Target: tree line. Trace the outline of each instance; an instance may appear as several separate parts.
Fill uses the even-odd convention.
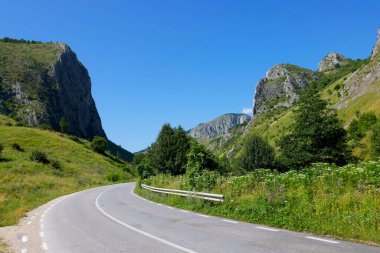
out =
[[[186,175],[189,182],[203,171],[213,171],[223,174],[243,174],[256,169],[273,169],[281,171],[287,171],[293,169],[297,170],[305,168],[314,163],[327,163],[341,166],[356,161],[352,154],[353,147],[350,143],[354,139],[362,138],[366,131],[371,130],[370,138],[372,149],[371,155],[375,159],[380,156],[380,119],[373,113],[366,113],[353,120],[348,130],[344,129],[342,121],[338,118],[336,110],[329,107],[327,102],[313,89],[307,89],[296,105],[294,120],[291,132],[280,139],[276,149],[258,134],[251,134],[244,137],[243,146],[240,153],[232,163],[225,158],[218,158],[203,145],[188,136],[181,126],[173,128],[168,124],[163,125],[157,139],[145,153],[136,155],[133,162],[140,177],[145,178],[159,174]]]

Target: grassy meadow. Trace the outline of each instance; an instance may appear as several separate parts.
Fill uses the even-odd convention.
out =
[[[200,200],[177,196],[170,196],[163,194],[153,193],[141,188],[135,189],[139,194],[152,200],[187,209],[215,215],[297,231],[305,231],[317,234],[356,241],[367,242],[380,245],[380,162],[367,162],[361,164],[338,167],[326,164],[315,164],[310,168],[299,171],[291,171],[284,173],[268,170],[257,170],[244,176],[232,177],[224,177],[212,172],[206,172],[196,178],[196,190],[225,194],[225,203],[212,203]],[[187,189],[186,176],[159,175],[142,181],[146,184],[158,187],[181,189]]]
[[[88,141],[57,133],[39,129],[16,126],[14,121],[4,116],[0,116],[0,143],[4,148],[0,155],[0,226],[14,225],[27,212],[57,197],[84,189],[113,183],[129,181],[133,179],[131,167],[127,164],[107,154],[103,155],[93,152]],[[49,164],[30,160],[31,153],[38,151],[47,154]]]

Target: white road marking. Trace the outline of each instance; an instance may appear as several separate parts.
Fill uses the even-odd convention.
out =
[[[197,252],[186,248],[168,241],[166,240],[153,235],[134,227],[123,222],[112,216],[106,212],[100,207],[99,202],[100,197],[106,192],[114,188],[109,188],[98,195],[95,201],[95,204],[98,210],[104,215],[110,219],[123,226],[138,233],[155,240],[172,247],[183,251],[189,253],[197,253]]]
[[[165,206],[169,209],[173,209],[172,210],[175,208],[169,206]]]
[[[197,214],[202,217],[209,218],[211,216],[201,214]]]
[[[31,221],[29,221],[28,220],[27,225],[29,225],[33,222]]]
[[[259,229],[265,230],[268,231],[277,232],[280,230],[269,228],[258,226],[256,227]]]
[[[28,236],[22,236],[21,240],[23,243],[28,242]]]
[[[228,222],[231,223],[236,224],[239,222],[230,220],[223,219],[224,222]]]
[[[48,248],[46,242],[43,242],[41,246],[44,250],[47,250]]]
[[[40,216],[43,218],[45,217],[45,212],[43,215]]]
[[[319,241],[331,243],[335,244],[339,244],[339,242],[337,241],[329,240],[316,237],[308,236],[306,236],[306,238]]]
[[[184,210],[180,210],[180,211],[185,213],[189,213],[189,211]]]
[[[158,203],[158,204],[156,205],[161,206],[163,205]]]
[[[22,250],[21,248],[21,253],[27,253],[27,249],[23,248]]]
[[[40,232],[39,235],[41,238],[44,237],[44,232]]]

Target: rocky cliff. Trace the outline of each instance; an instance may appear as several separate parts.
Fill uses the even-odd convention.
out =
[[[91,81],[87,70],[77,58],[76,54],[66,45],[62,43],[48,43],[1,40],[0,45],[0,111],[5,114],[30,126],[49,125],[56,130],[60,130],[59,122],[63,117],[68,124],[67,133],[88,139],[96,135],[105,136],[97,109],[91,94]]]
[[[372,51],[371,57],[368,59],[368,63],[358,69],[352,74],[348,76],[341,86],[343,87],[339,94],[340,100],[333,106],[338,110],[354,108],[354,106],[361,111],[369,110],[377,112],[378,110],[380,113],[380,79],[380,28],[378,31],[377,40],[374,47]]]
[[[298,100],[300,92],[306,88],[309,84],[317,79],[316,73],[310,70],[289,64],[281,64],[273,66],[266,74],[266,77],[259,80],[258,84],[256,85],[256,89],[254,97],[253,114],[256,115],[264,113],[271,109],[281,107],[288,107],[292,106],[294,102]]]
[[[201,124],[191,129],[188,134],[192,137],[200,141],[205,141],[228,133],[230,129],[239,125],[247,124],[251,119],[249,115],[243,114],[225,114],[209,122]]]
[[[348,62],[349,64],[350,59],[338,53],[332,52],[331,52],[321,60],[318,66],[318,72],[321,72],[330,70],[346,65]]]

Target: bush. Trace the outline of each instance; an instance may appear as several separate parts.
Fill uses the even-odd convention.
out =
[[[23,150],[20,145],[16,143],[12,143],[11,146],[13,149],[21,152],[24,152],[24,148]]]
[[[350,124],[348,128],[348,133],[350,138],[354,140],[359,140],[365,136],[367,131],[369,131],[376,122],[377,121],[377,117],[375,113],[371,112],[368,112],[356,117],[358,117],[359,118],[353,120]]]
[[[112,181],[110,182],[115,182],[120,180],[121,178],[119,174],[117,173],[111,173],[106,176],[107,180]]]
[[[54,169],[59,170],[63,169],[62,168],[62,165],[61,165],[60,161],[59,161],[55,159],[51,160],[51,165]]]
[[[44,130],[53,131],[53,129],[51,125],[46,124],[42,124],[38,126],[38,128]]]
[[[49,164],[50,163],[50,159],[49,161],[47,154],[43,152],[38,150],[34,150],[34,152],[33,150],[30,156],[30,160],[33,161],[45,164]]]
[[[104,137],[96,136],[92,139],[91,146],[92,150],[96,152],[101,154],[105,154],[106,150],[107,150],[108,144],[107,140]]]
[[[255,169],[264,168],[270,168],[273,166],[273,162],[275,157],[275,153],[274,150],[267,142],[257,135],[252,135],[247,137],[244,143],[241,160],[241,166],[244,171],[251,171]]]
[[[378,121],[372,128],[371,142],[372,148],[372,155],[373,159],[376,159],[380,157],[380,121]]]
[[[2,151],[3,151],[4,147],[1,143],[0,146],[0,155]]]

